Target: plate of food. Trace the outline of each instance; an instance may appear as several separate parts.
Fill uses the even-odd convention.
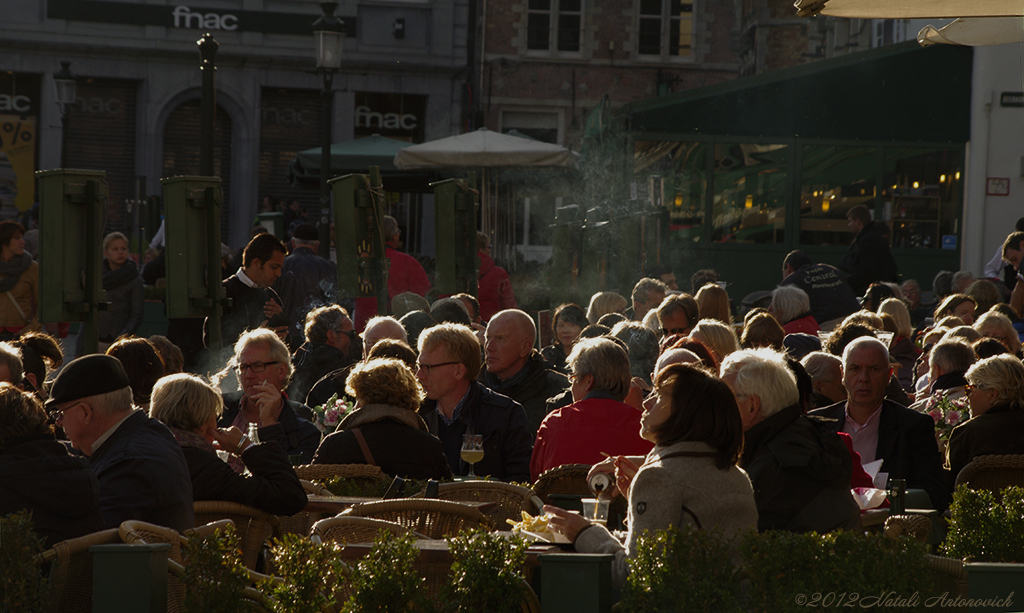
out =
[[[549,530],[548,525],[548,521],[552,515],[546,514],[535,517],[524,511],[521,511],[522,519],[519,523],[509,519],[505,521],[512,526],[512,532],[531,542],[559,544],[569,544],[570,542],[565,536],[560,533]]]

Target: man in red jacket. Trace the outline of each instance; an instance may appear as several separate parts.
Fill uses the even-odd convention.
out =
[[[385,252],[389,261],[388,276],[388,296],[389,304],[386,312],[390,312],[390,300],[401,293],[412,292],[424,297],[432,289],[429,280],[421,264],[412,256],[399,251],[401,231],[394,217],[384,216],[381,225],[385,240]],[[376,298],[357,298],[355,308],[355,329],[361,332],[369,320],[378,314],[377,309]]]
[[[492,316],[500,311],[518,308],[509,277],[508,273],[502,268],[496,265],[490,254],[490,239],[484,232],[477,232],[478,257],[480,258],[480,265],[478,273],[478,298],[480,306],[479,316],[484,323],[488,322]]]

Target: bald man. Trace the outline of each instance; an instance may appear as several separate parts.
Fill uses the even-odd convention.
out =
[[[490,319],[486,329],[484,346],[486,366],[479,378],[480,383],[493,391],[511,398],[523,406],[527,415],[527,425],[531,435],[535,435],[547,412],[545,405],[547,399],[560,393],[570,386],[567,377],[545,367],[543,357],[534,348],[537,328],[529,314],[517,309],[508,309],[497,313]]]
[[[848,395],[847,400],[810,412],[810,414],[834,419],[835,430],[851,434],[854,448],[861,456],[864,464],[877,460],[884,460],[879,472],[888,473],[890,479],[906,479],[907,487],[923,489],[927,492],[935,509],[943,510],[949,502],[950,490],[935,439],[934,423],[931,417],[905,407],[885,398],[886,389],[892,372],[887,347],[873,336],[857,338],[846,346],[843,355],[843,381]]]

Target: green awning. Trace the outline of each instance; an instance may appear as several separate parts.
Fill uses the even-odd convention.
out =
[[[368,137],[351,140],[331,145],[331,175],[335,176],[355,172],[366,172],[370,166],[379,166],[382,171],[398,171],[393,162],[398,151],[414,143],[388,138],[375,134]],[[321,147],[300,151],[288,167],[288,182],[293,185],[312,180],[319,181],[321,161]]]

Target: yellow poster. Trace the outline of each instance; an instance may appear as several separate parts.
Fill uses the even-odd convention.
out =
[[[6,215],[14,213],[12,207],[16,206],[18,211],[28,211],[35,201],[34,189],[35,185],[34,173],[35,149],[35,119],[9,114],[0,114],[0,207]]]

